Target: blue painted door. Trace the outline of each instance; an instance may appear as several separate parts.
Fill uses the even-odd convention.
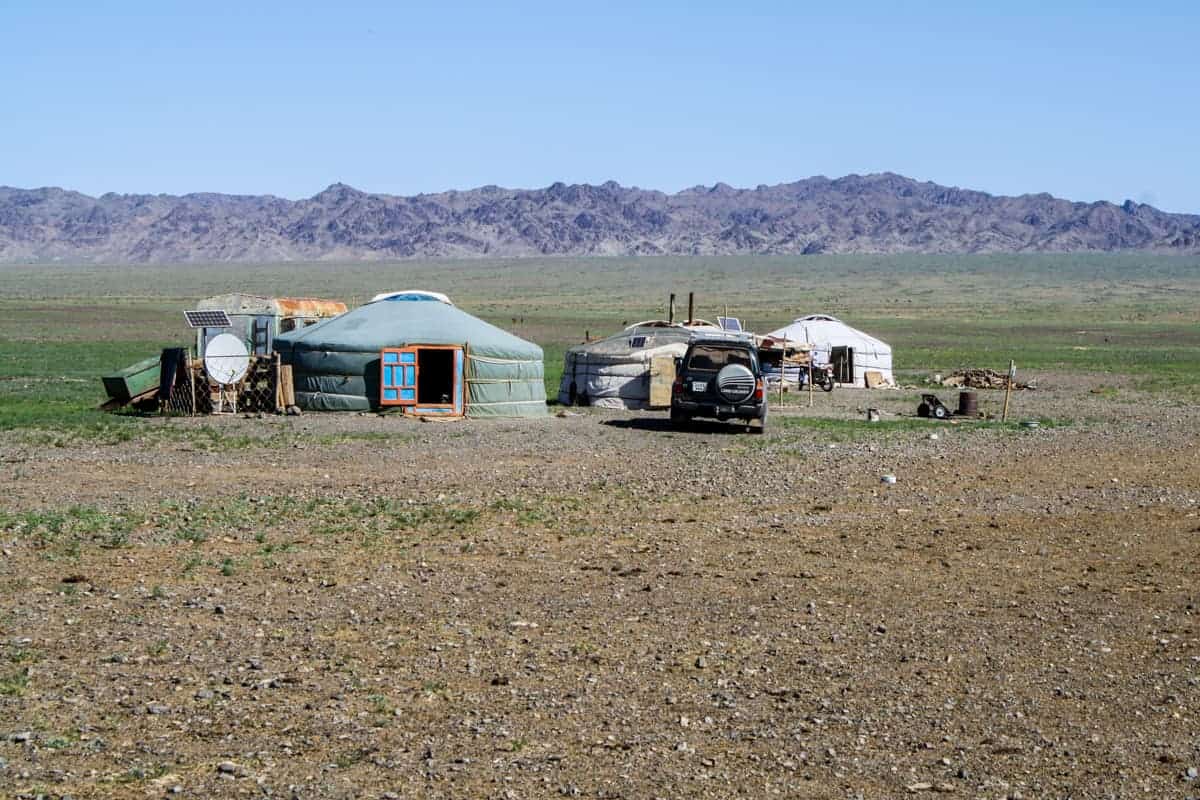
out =
[[[381,363],[380,404],[384,406],[410,406],[416,404],[418,376],[417,354],[415,348],[398,348],[381,350]]]

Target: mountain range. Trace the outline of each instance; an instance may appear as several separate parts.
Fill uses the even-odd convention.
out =
[[[690,188],[673,194],[606,183],[600,185],[556,183],[543,189],[519,190],[493,186],[408,197],[366,193],[338,183],[307,199],[201,193],[180,196],[113,194],[94,197],[58,188],[20,189],[0,186],[0,262],[62,261],[115,263],[250,262],[466,257],[867,253],[951,253],[1137,251],[1186,254],[1200,253],[1200,215],[1172,214],[1140,203],[1074,202],[1043,194],[997,196],[884,173],[833,179],[820,177],[742,190],[721,183]]]

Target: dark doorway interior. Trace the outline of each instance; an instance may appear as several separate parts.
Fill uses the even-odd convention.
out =
[[[853,348],[844,346],[831,347],[830,360],[836,382],[844,384],[854,384],[855,378]]]
[[[455,349],[419,349],[417,357],[418,361],[418,384],[417,399],[418,405],[453,405]]]

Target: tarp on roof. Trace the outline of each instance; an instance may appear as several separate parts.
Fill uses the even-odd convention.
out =
[[[380,351],[384,349],[424,345],[457,345],[465,348],[466,416],[540,416],[546,414],[543,349],[446,303],[393,298],[370,303],[340,316],[276,337],[275,347],[283,363],[292,365],[298,405],[308,410],[367,410],[379,407]]]

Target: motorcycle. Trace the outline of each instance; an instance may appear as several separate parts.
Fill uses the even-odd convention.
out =
[[[814,387],[830,393],[833,389],[835,382],[832,365],[814,365],[811,370]],[[795,366],[789,365],[786,372],[786,380],[801,390],[807,388],[810,371],[807,366]],[[777,385],[781,374],[777,367],[765,367],[764,372],[769,383]]]
[[[799,386],[803,388],[807,386],[810,372],[815,387],[827,392],[831,392],[835,384],[833,367],[829,364],[823,365],[812,365],[811,369],[802,368],[799,372],[800,376]]]

